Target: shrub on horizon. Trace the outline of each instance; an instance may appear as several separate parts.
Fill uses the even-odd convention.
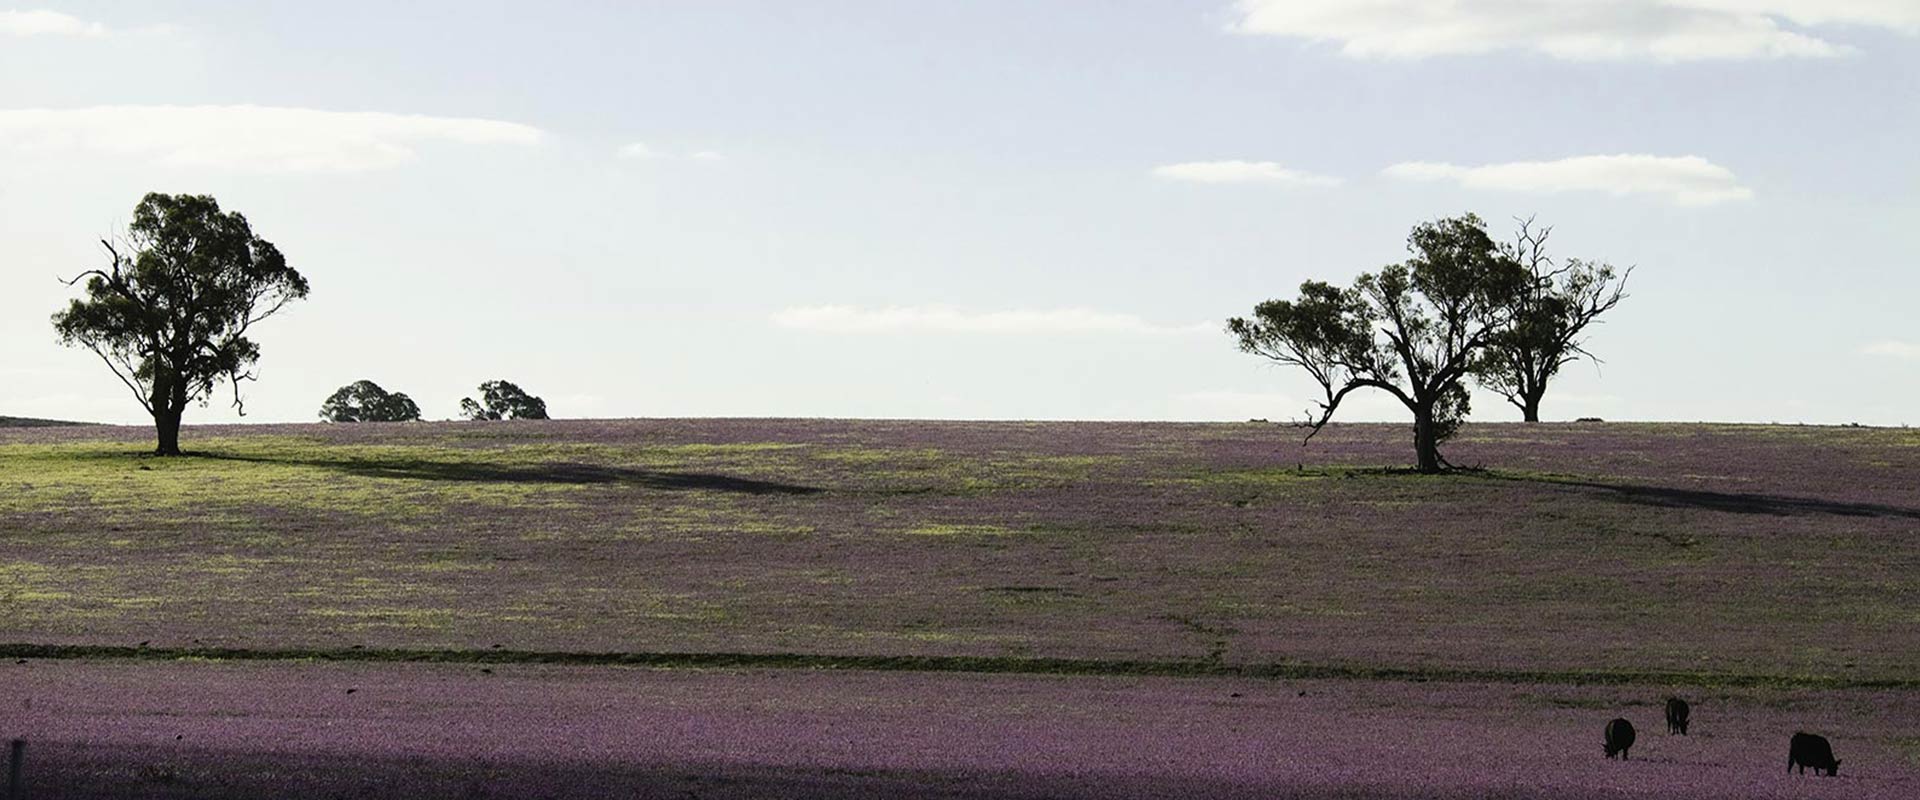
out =
[[[416,421],[421,419],[421,413],[416,403],[404,393],[389,393],[370,380],[362,380],[340,388],[325,401],[319,412],[321,420],[338,423]]]
[[[513,383],[503,380],[493,380],[481,384],[482,401],[477,402],[471,398],[462,398],[461,403],[461,418],[478,421],[512,419],[548,419],[546,405],[541,398],[529,394]]]

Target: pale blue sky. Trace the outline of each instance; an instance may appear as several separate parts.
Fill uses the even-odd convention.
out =
[[[1555,253],[1638,266],[1628,299],[1591,339],[1605,366],[1574,365],[1545,400],[1547,418],[1920,423],[1920,263],[1920,4],[1895,0],[1694,0],[1467,2],[1424,16],[1416,0],[1114,3],[28,3],[0,15],[0,414],[142,422],[142,411],[90,353],[57,346],[46,318],[74,293],[54,280],[100,263],[100,247],[146,191],[210,193],[248,217],[313,283],[313,297],[256,329],[265,353],[247,419],[304,422],[335,387],[365,377],[415,397],[430,418],[448,417],[481,380],[506,377],[545,397],[556,416],[794,416],[1193,419],[1297,417],[1315,389],[1305,378],[1237,352],[1219,324],[1314,277],[1339,282],[1397,259],[1413,222],[1471,209],[1507,233],[1516,214],[1554,225]],[[1402,419],[1388,401],[1372,400],[1345,418]],[[1475,402],[1477,420],[1518,418],[1490,395]],[[189,423],[235,419],[219,398]]]

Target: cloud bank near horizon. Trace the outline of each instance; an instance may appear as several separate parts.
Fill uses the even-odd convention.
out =
[[[1228,31],[1337,43],[1343,56],[1359,59],[1405,59],[1518,51],[1569,61],[1649,61],[1662,63],[1793,58],[1833,58],[1853,54],[1853,48],[1821,38],[1809,29],[1828,27],[1882,28],[1909,35],[1920,34],[1920,3],[1891,0],[1461,0],[1439,3],[1422,0],[1239,0],[1234,6]]]
[[[1176,163],[1155,167],[1151,173],[1158,177],[1178,181],[1202,183],[1252,183],[1300,186],[1336,186],[1343,182],[1339,178],[1308,173],[1283,167],[1275,161],[1260,161],[1226,160]]]
[[[545,138],[541,129],[521,124],[487,119],[247,105],[117,105],[69,109],[0,109],[0,149],[39,156],[77,153],[131,159],[165,167],[279,173],[357,172],[390,168],[415,160],[422,145],[437,144],[534,146]]]
[[[1704,206],[1752,198],[1753,191],[1740,183],[1732,171],[1698,156],[1668,157],[1638,154],[1580,156],[1550,161],[1510,162],[1469,167],[1437,162],[1403,162],[1384,169],[1382,175],[1410,181],[1450,181],[1469,189],[1541,193],[1576,191],[1601,192],[1617,196],[1655,195],[1682,206]]]
[[[97,37],[106,35],[110,32],[104,24],[85,20],[68,14],[44,9],[0,11],[0,35],[20,37],[39,36]]]
[[[1219,327],[1210,322],[1185,325],[1160,325],[1131,314],[1107,312],[1081,308],[969,311],[943,306],[897,306],[870,308],[848,305],[824,305],[786,308],[770,316],[772,324],[789,329],[847,333],[944,332],[987,334],[1044,334],[1110,332],[1145,334],[1178,334],[1214,331]]]
[[[1865,346],[1862,350],[1864,354],[1913,360],[1920,360],[1920,343],[1916,343],[1891,340],[1883,340]]]
[[[680,159],[704,162],[714,162],[726,160],[723,154],[712,150],[700,150],[682,155],[657,149],[641,141],[634,141],[620,147],[615,152],[616,157],[622,160],[647,160]]]

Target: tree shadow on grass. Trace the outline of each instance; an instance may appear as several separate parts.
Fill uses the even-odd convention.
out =
[[[323,468],[362,477],[461,482],[579,485],[621,484],[670,491],[702,490],[759,495],[809,495],[825,491],[817,487],[710,473],[642,469],[572,462],[505,465],[480,462],[455,462],[420,459],[314,459],[276,458],[199,452],[198,457],[245,462],[293,464]]]
[[[1873,503],[1820,499],[1760,493],[1737,493],[1655,486],[1605,483],[1564,476],[1531,476],[1484,472],[1482,476],[1499,480],[1553,485],[1609,494],[1619,502],[1672,509],[1694,509],[1730,513],[1776,516],[1829,515],[1839,516],[1920,520],[1920,509]]]
[[[811,763],[795,758],[774,765],[722,760],[653,760],[644,755],[563,761],[547,752],[495,755],[486,744],[475,744],[476,754],[411,755],[358,741],[335,743],[332,749],[230,750],[180,743],[99,745],[58,740],[34,743],[23,794],[39,800],[102,800],[127,797],[210,800],[270,797],[403,797],[424,800],[462,800],[479,797],[538,797],[565,800],[623,797],[699,798],[703,800],[924,798],[930,800],[1121,800],[1170,797],[1270,798],[1277,795],[1274,779],[1197,777],[1150,773],[1092,777],[987,767],[918,768]],[[1366,792],[1364,796],[1417,796]]]

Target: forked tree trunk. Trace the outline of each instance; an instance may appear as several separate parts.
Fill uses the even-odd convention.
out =
[[[163,366],[157,370],[150,403],[156,427],[157,439],[155,454],[161,456],[180,456],[179,433],[183,415],[189,401],[188,385]]]
[[[183,414],[181,409],[163,409],[155,410],[154,415],[157,437],[156,455],[165,456],[178,456],[182,454],[179,445],[179,431]]]
[[[1522,371],[1514,392],[1502,394],[1509,403],[1522,411],[1524,422],[1540,422],[1539,410],[1547,387],[1547,381],[1543,379],[1535,380]]]

